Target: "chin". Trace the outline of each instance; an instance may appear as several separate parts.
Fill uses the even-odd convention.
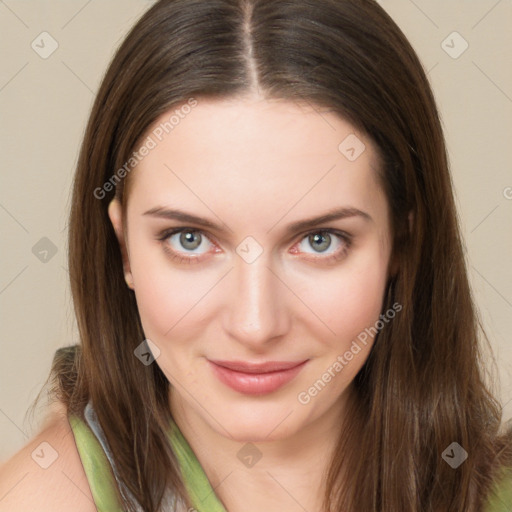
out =
[[[216,417],[212,425],[220,434],[238,442],[244,443],[249,442],[264,442],[275,441],[285,439],[293,435],[301,428],[297,423],[297,413],[292,406],[274,403],[275,404],[260,404],[260,407],[247,401],[240,407],[228,407],[225,414]],[[221,427],[225,425],[226,431]]]

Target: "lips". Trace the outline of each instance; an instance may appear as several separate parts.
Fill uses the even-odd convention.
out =
[[[232,370],[245,373],[256,374],[268,373],[278,371],[288,370],[297,366],[305,362],[304,360],[300,361],[288,362],[273,361],[262,363],[252,363],[240,361],[233,361],[211,360],[211,362],[219,366]]]
[[[232,389],[241,393],[251,395],[259,395],[273,392],[280,388],[292,380],[304,367],[308,360],[296,361],[272,361],[261,363],[253,363],[241,361],[208,360],[215,376],[224,384],[228,386]]]

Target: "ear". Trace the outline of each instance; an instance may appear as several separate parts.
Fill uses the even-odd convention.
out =
[[[388,274],[389,278],[394,278],[398,272],[399,268],[399,264],[398,259],[396,255],[392,255],[392,260],[389,265],[388,269]]]
[[[408,215],[409,227],[409,233],[412,234],[413,227],[414,223],[414,214],[412,210],[411,210]]]
[[[390,261],[389,270],[389,276],[391,277],[395,277],[399,270],[399,265],[398,256],[394,255],[391,262]],[[408,215],[408,220],[409,234],[412,234],[412,232],[414,224],[414,214],[412,210],[411,210]]]
[[[133,279],[130,266],[129,258],[123,224],[123,213],[121,204],[117,198],[113,198],[109,204],[108,209],[108,213],[119,243],[122,256],[124,276],[125,276],[125,280],[129,288],[133,289]]]

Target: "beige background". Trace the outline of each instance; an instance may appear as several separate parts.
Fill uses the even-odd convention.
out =
[[[128,30],[152,2],[140,0],[24,0],[4,0],[0,2],[1,51],[0,82],[1,147],[0,230],[2,241],[0,280],[1,347],[0,366],[0,461],[14,453],[31,437],[38,425],[25,419],[25,412],[47,377],[55,349],[77,341],[66,271],[66,227],[72,177],[84,128],[95,93],[112,54]],[[466,242],[471,281],[480,311],[499,365],[496,373],[502,381],[498,394],[507,420],[512,417],[512,136],[512,2],[508,0],[381,0],[381,4],[398,23],[417,51],[428,73],[439,105],[446,134],[461,223]],[[31,46],[34,40],[39,52],[51,50],[51,35],[59,47],[44,60]],[[46,254],[47,262],[39,260],[49,241],[39,241],[46,236],[58,251]],[[454,59],[466,42],[470,45],[464,53]]]

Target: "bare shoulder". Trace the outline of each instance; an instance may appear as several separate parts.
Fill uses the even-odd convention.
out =
[[[72,510],[79,512],[93,512],[97,511],[75,442],[73,434],[64,409],[52,411],[41,431],[19,451],[0,465],[0,512],[26,512],[36,510],[40,512],[62,512]]]

